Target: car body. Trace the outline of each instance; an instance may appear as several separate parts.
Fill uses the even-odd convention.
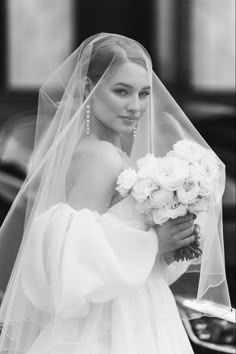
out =
[[[183,319],[183,323],[194,350],[194,353],[199,354],[211,354],[216,353],[220,354],[227,353],[231,354],[235,353],[235,309],[230,310],[209,301],[196,301],[180,296],[175,297],[180,314]]]

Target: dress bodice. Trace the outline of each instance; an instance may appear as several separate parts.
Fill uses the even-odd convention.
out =
[[[142,230],[147,230],[147,225],[145,222],[145,217],[137,211],[135,204],[136,203],[134,198],[130,195],[127,196],[108,209],[107,213],[112,214],[116,216],[123,221],[133,227]]]

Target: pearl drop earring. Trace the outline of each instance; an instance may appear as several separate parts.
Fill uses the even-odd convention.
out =
[[[137,126],[135,126],[133,130],[133,137],[135,140],[137,131]]]
[[[90,104],[87,104],[86,107],[86,135],[89,135],[90,133]]]

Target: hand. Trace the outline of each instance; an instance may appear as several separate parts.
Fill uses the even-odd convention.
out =
[[[200,225],[196,224],[195,225],[195,231],[194,229],[195,237],[195,244],[199,247],[201,245],[201,241],[200,241],[202,237],[202,234],[200,232]]]
[[[199,247],[201,244],[200,239],[201,241],[202,236],[200,232],[200,225],[196,224],[194,226],[194,231],[195,239],[194,243],[191,244],[175,251],[164,253],[163,255],[167,264],[169,265],[172,263],[176,260],[178,261],[178,257],[183,260],[187,258],[186,257],[188,258],[189,252],[189,250],[193,258],[197,258],[201,255],[201,251],[199,248]]]
[[[201,243],[200,241],[201,237],[200,230],[200,225],[196,224],[195,223],[194,228],[195,241],[189,245],[186,246],[178,249],[174,252],[174,257],[175,261],[179,262],[180,260],[183,261],[187,261],[192,260],[196,258],[198,258],[202,255],[202,251],[200,247]]]
[[[169,220],[162,225],[155,225],[154,228],[157,234],[159,247],[159,254],[170,252],[182,247],[189,245],[195,241],[195,235],[194,233],[195,227],[194,225],[195,215],[190,213],[184,216],[174,219]]]

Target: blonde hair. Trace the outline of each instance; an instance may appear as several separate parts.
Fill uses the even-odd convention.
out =
[[[151,59],[144,47],[143,47],[137,42],[129,38],[124,37],[115,35],[110,35],[96,41],[93,45],[90,61],[87,74],[88,78],[95,84],[97,83],[109,67],[109,73],[118,66],[126,62],[133,62],[147,68],[146,58],[148,58],[151,64]]]

